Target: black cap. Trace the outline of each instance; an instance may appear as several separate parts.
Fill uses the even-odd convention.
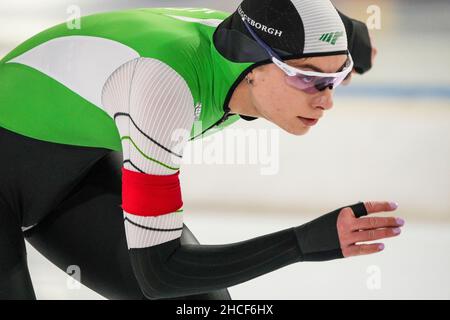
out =
[[[225,57],[234,62],[260,62],[269,58],[266,52],[255,42],[243,23],[242,18],[246,20],[260,38],[284,59],[327,55],[344,54],[348,53],[346,29],[337,11],[329,0],[244,0],[234,13],[221,23],[214,34],[214,43],[218,51]]]

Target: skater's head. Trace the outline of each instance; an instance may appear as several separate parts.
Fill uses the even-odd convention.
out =
[[[235,12],[218,27],[214,35],[214,43],[222,55],[235,63],[253,63],[241,76],[241,80],[234,91],[229,104],[232,113],[265,118],[290,133],[297,135],[305,134],[309,130],[311,123],[301,118],[320,119],[333,105],[333,91],[352,71],[353,63],[348,47],[346,29],[339,14],[329,0],[244,0]]]

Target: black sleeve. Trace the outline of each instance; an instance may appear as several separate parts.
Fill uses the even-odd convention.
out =
[[[145,296],[150,299],[158,299],[205,293],[226,288],[241,283],[291,264],[302,261],[322,261],[343,258],[342,252],[340,248],[336,224],[338,215],[342,207],[301,226],[290,228],[244,241],[223,245],[217,245],[181,244],[179,239],[172,240],[158,245],[146,248],[134,248],[129,250],[132,265],[139,284]],[[360,202],[351,206],[357,217],[367,214],[364,204]]]
[[[371,69],[372,65],[372,48],[368,29],[365,23],[351,18],[345,15],[338,10],[337,10],[345,26],[348,40],[348,47],[354,61],[355,65],[354,67],[357,73],[362,74],[366,72]]]

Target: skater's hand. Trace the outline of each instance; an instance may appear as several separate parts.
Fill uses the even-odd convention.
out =
[[[378,53],[378,50],[375,45],[374,40],[371,34],[369,32],[369,35],[371,43],[372,50],[371,57],[371,62],[372,66],[374,65],[376,57]],[[348,75],[342,83],[345,86],[349,85],[351,83],[352,77],[354,73],[357,73],[355,69],[353,69],[351,73],[348,74]]]
[[[351,208],[347,207],[341,210],[338,217],[337,224],[338,233],[340,244],[344,257],[372,254],[380,251],[384,249],[384,244],[380,243],[368,244],[356,244],[360,242],[371,241],[398,236],[400,233],[400,228],[404,223],[403,219],[391,217],[364,217],[356,218]],[[369,216],[371,214],[397,210],[390,206],[389,202],[363,202]]]

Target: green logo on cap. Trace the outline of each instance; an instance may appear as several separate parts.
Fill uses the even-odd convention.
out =
[[[322,35],[319,40],[322,41],[329,43],[332,45],[335,45],[338,39],[344,35],[344,34],[341,30],[340,32],[336,32],[326,33],[322,34]]]

